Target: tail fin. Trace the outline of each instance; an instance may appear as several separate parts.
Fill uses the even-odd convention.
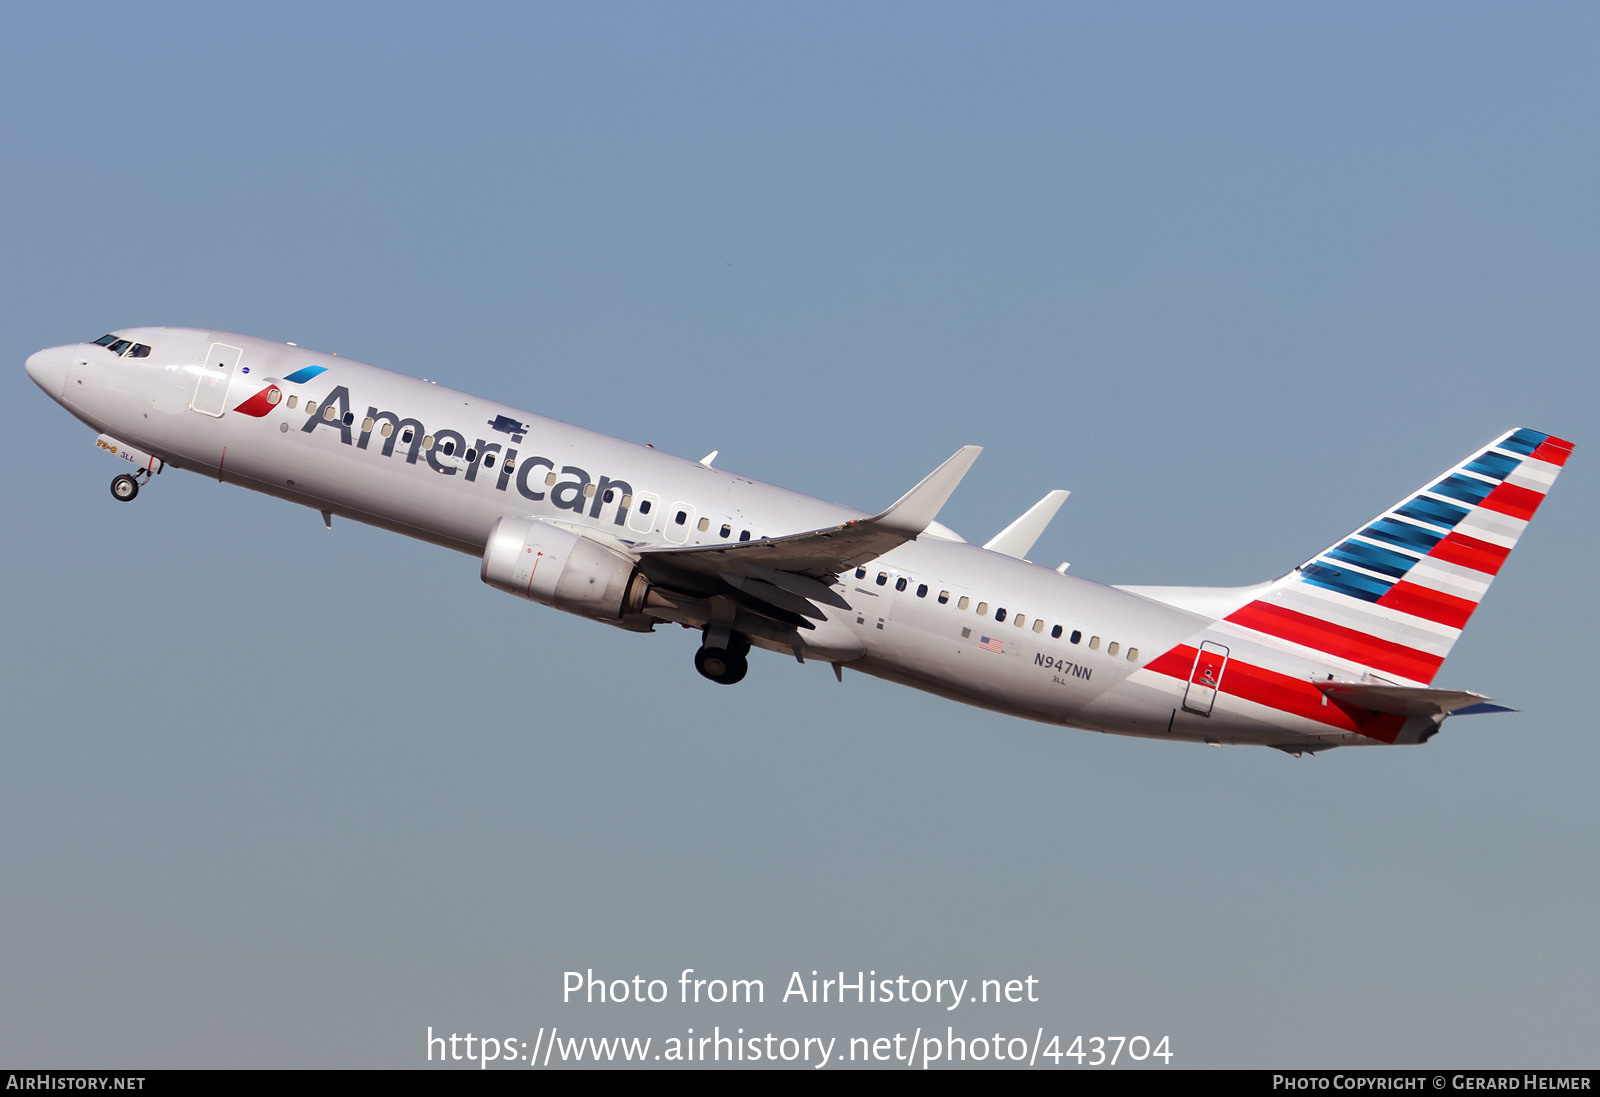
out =
[[[1571,453],[1573,444],[1526,428],[1504,435],[1278,581],[1255,590],[1253,599],[1226,614],[1226,620],[1235,625],[1361,666],[1383,677],[1429,684]]]

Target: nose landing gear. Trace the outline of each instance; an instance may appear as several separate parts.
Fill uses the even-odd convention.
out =
[[[135,498],[141,485],[148,482],[151,477],[150,469],[142,469],[134,475],[120,474],[112,480],[110,487],[113,497],[119,501],[130,501]]]
[[[694,661],[696,669],[701,675],[714,682],[726,685],[736,684],[745,677],[748,667],[746,656],[750,649],[750,642],[742,634],[727,632],[726,637],[720,644],[713,639],[711,630],[707,630],[705,641],[695,654]]]
[[[112,480],[110,488],[113,497],[120,501],[130,501],[136,497],[139,487],[137,480],[133,476],[122,474],[117,476]]]

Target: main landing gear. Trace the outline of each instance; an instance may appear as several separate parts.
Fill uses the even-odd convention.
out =
[[[747,655],[751,646],[749,640],[740,633],[725,632],[725,638],[719,644],[713,637],[712,630],[708,629],[702,645],[695,654],[694,661],[697,671],[711,681],[726,685],[735,684],[744,678],[748,670]]]
[[[145,480],[141,481],[136,475],[120,474],[112,480],[110,487],[113,497],[119,501],[130,501],[135,498],[142,482],[147,482],[150,475],[148,471],[140,471]]]

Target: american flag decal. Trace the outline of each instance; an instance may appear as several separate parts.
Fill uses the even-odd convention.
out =
[[[980,647],[986,650],[997,653],[1003,652],[1003,641],[987,636],[983,636],[980,640]]]

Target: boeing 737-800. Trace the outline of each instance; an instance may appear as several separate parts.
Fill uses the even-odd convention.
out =
[[[1296,755],[1346,745],[1426,742],[1449,715],[1496,710],[1483,695],[1431,685],[1441,664],[1571,452],[1571,443],[1527,428],[1508,432],[1282,577],[1244,588],[1109,587],[1024,560],[1067,493],[1055,490],[983,546],[968,543],[934,520],[980,451],[965,446],[884,511],[872,516],[714,468],[712,458],[690,461],[362,363],[248,335],[151,326],[34,353],[25,366],[38,387],[99,434],[98,446],[136,466],[112,480],[114,498],[128,501],[165,466],[190,470],[344,517],[426,540],[479,558],[482,581],[506,593],[640,633],[671,621],[700,631],[695,668],[714,683],[739,682],[752,646],[852,669],[978,706],[1058,725],[1153,738],[1268,745]]]

